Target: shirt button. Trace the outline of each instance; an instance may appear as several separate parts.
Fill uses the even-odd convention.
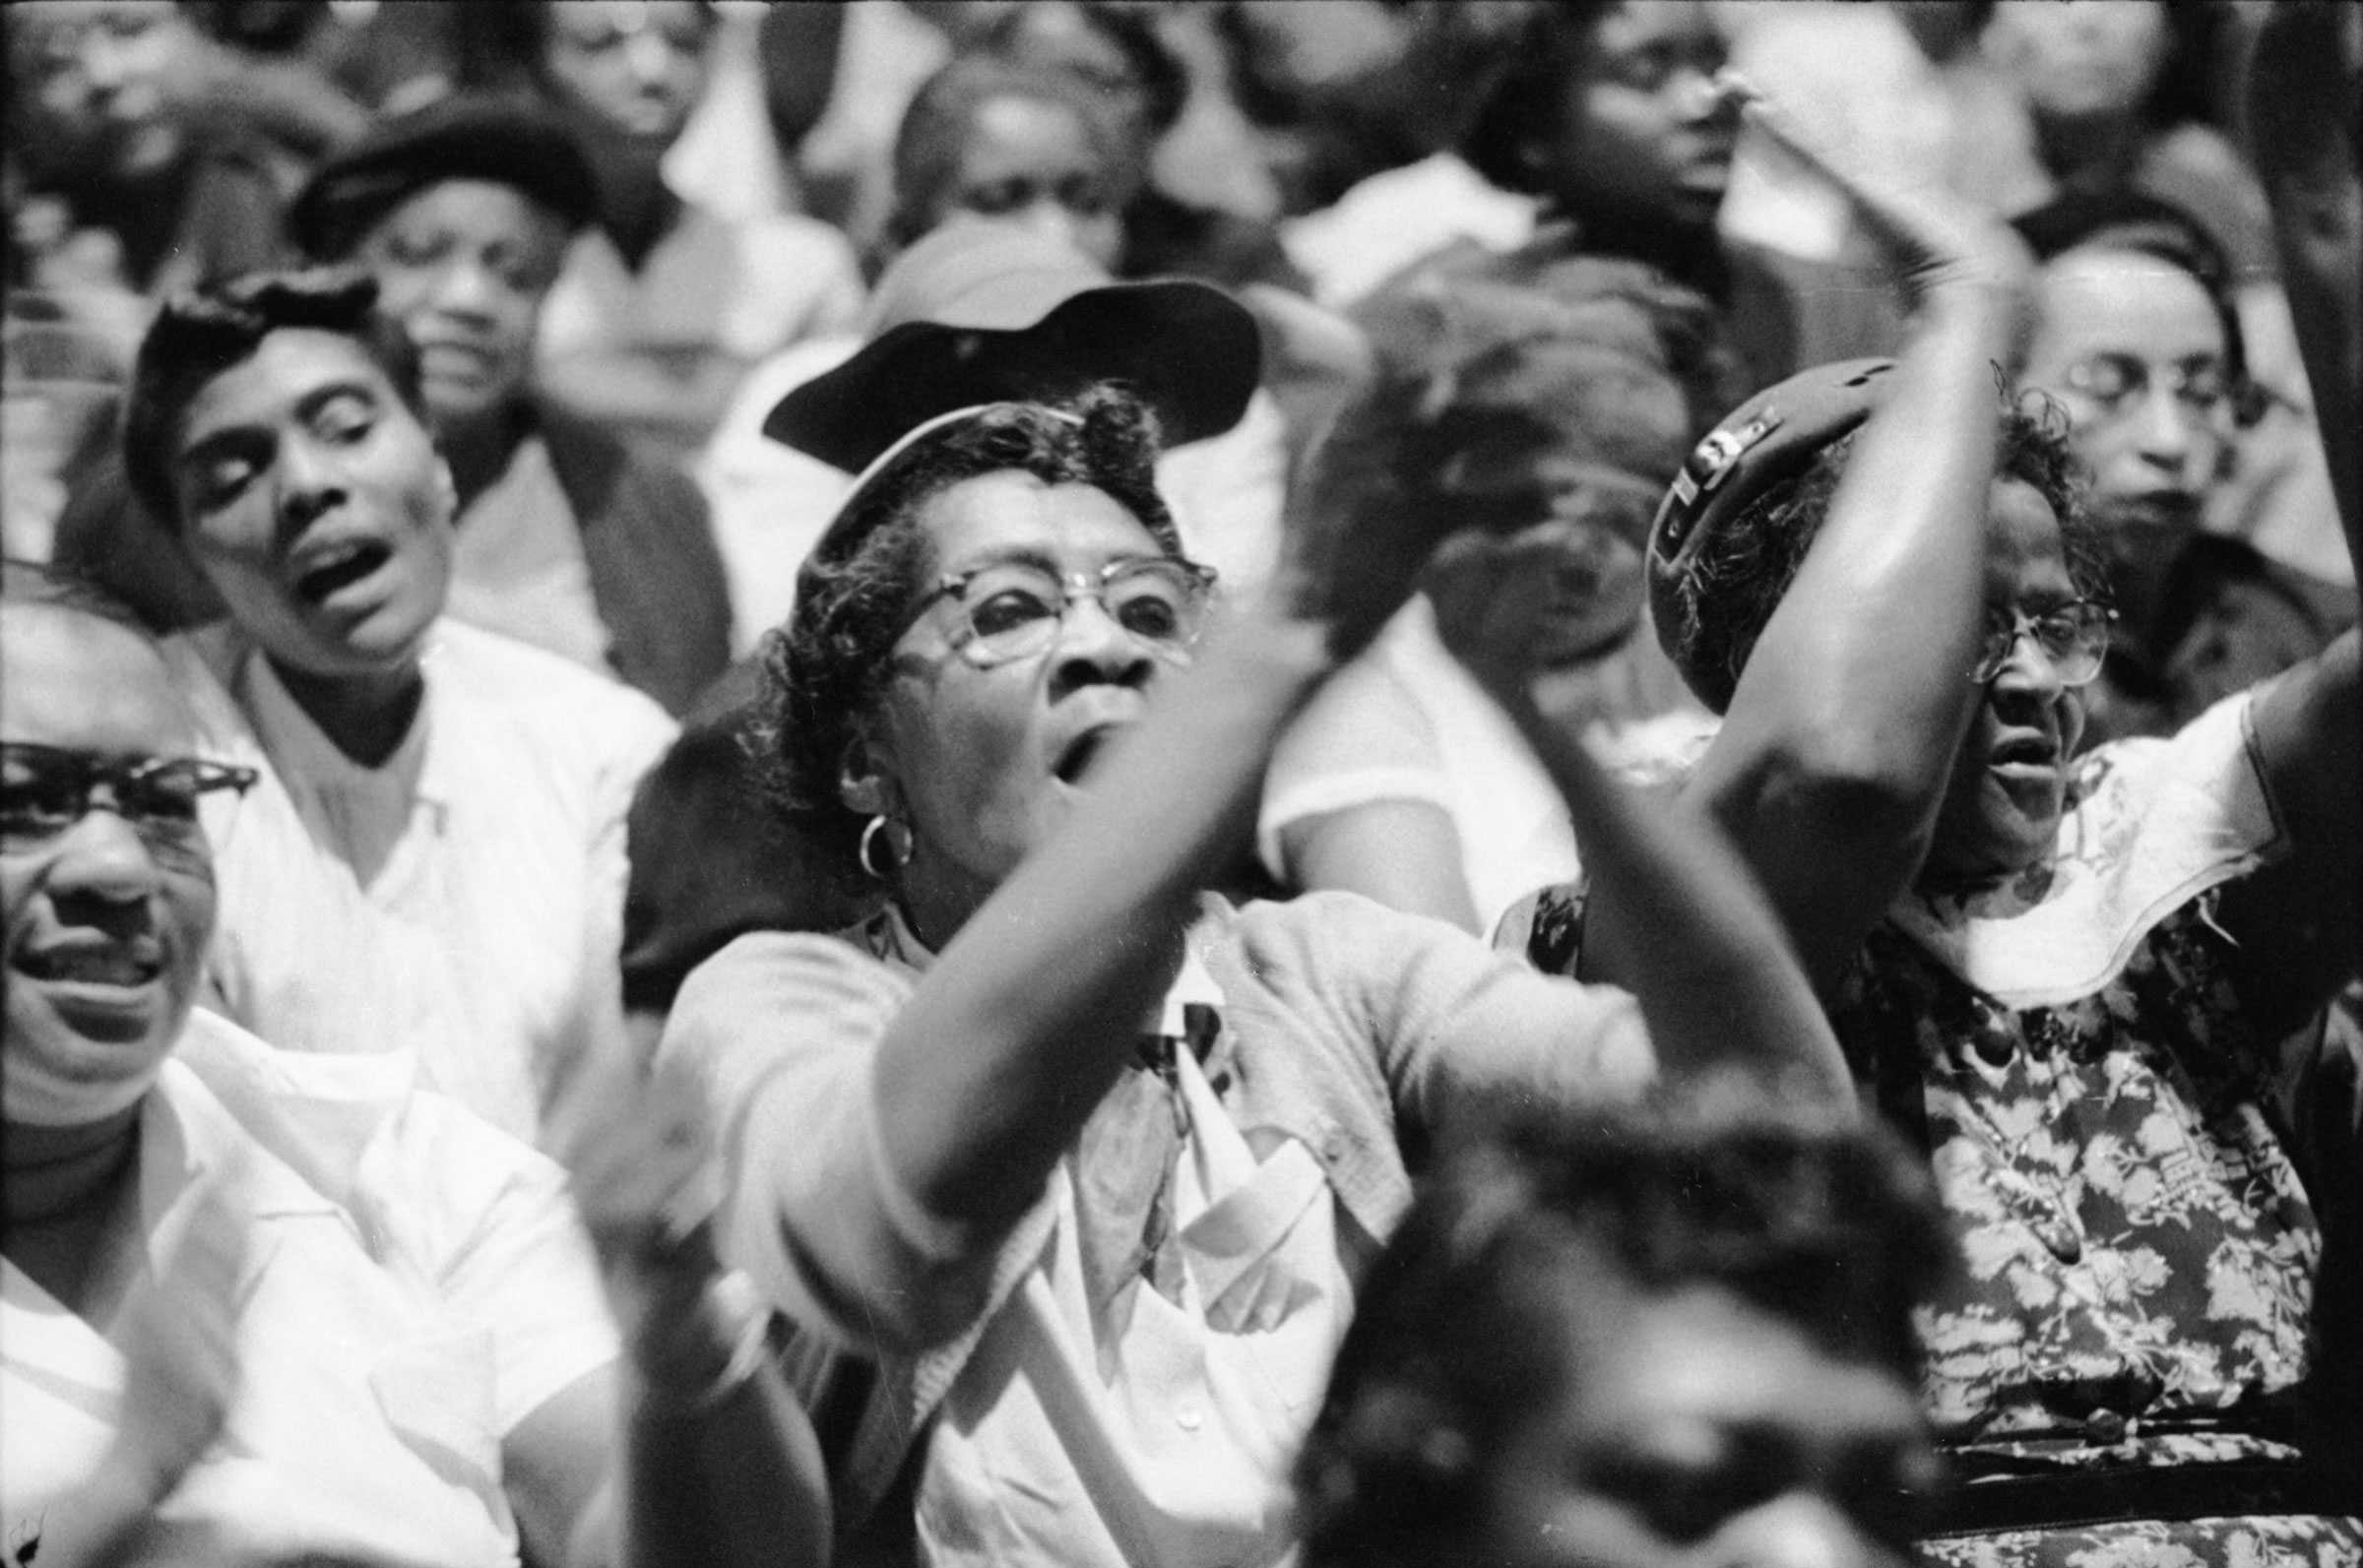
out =
[[[1177,1419],[1182,1429],[1194,1432],[1200,1428],[1204,1419],[1204,1411],[1198,1407],[1190,1405],[1182,1407],[1178,1412]]]

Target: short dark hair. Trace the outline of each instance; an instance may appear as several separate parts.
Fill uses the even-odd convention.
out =
[[[1463,157],[1486,180],[1503,189],[1531,195],[1541,195],[1524,151],[1536,141],[1556,134],[1565,116],[1568,85],[1584,67],[1600,21],[1619,0],[1540,0],[1504,43],[1501,70],[1494,79],[1460,148]]]
[[[1067,74],[984,55],[960,57],[931,75],[913,98],[900,124],[892,155],[894,208],[887,220],[885,238],[892,247],[905,247],[926,233],[918,204],[922,193],[934,194],[952,175],[973,117],[984,103],[1007,97],[1048,103],[1071,112],[1118,176],[1132,171],[1147,150],[1123,147],[1101,99]]]
[[[1680,587],[1681,624],[1659,628],[1660,639],[1693,692],[1719,713],[1726,708],[1757,640],[1791,584],[1823,524],[1860,429],[1822,447],[1803,472],[1769,486],[1704,543]],[[2107,597],[2106,544],[2084,506],[2084,477],[2069,446],[2067,416],[2055,402],[2037,392],[2004,399],[1994,474],[2023,480],[2041,494],[2059,520],[2070,574],[2080,595]]]
[[[382,368],[413,414],[421,415],[415,352],[398,322],[377,309],[378,283],[368,272],[348,266],[251,273],[173,297],[163,304],[139,346],[124,407],[122,451],[128,484],[135,496],[170,529],[181,526],[171,466],[185,409],[208,383],[252,356],[270,334],[290,329],[316,330],[351,338]]]
[[[883,687],[891,648],[907,628],[912,605],[922,593],[926,541],[918,520],[926,502],[967,479],[1003,471],[1025,472],[1051,484],[1079,483],[1099,488],[1139,520],[1169,556],[1182,553],[1170,510],[1156,487],[1157,425],[1147,406],[1117,384],[1101,384],[1067,404],[998,404],[922,439],[885,462],[851,497],[801,569],[791,619],[764,639],[764,719],[753,727],[776,804],[832,851],[824,857],[849,879],[858,878],[856,852],[864,820],[842,805],[837,786],[859,720]]]
[[[1911,1311],[1953,1264],[1949,1235],[1925,1165],[1879,1126],[1811,1119],[1726,1095],[1721,1103],[1685,1109],[1529,1110],[1451,1149],[1369,1275],[1297,1471],[1307,1568],[1416,1565],[1460,1560],[1483,1522],[1488,1475],[1514,1430],[1566,1388],[1565,1324],[1583,1311],[1603,1262],[1644,1291],[1709,1282],[1793,1324],[1833,1357],[1916,1380],[1919,1358]]]

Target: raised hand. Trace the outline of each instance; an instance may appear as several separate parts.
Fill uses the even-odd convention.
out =
[[[1718,80],[1719,88],[1742,104],[1743,123],[1806,175],[1825,185],[1848,204],[1867,232],[1887,251],[1913,300],[1922,301],[1941,285],[1955,284],[2021,289],[2034,266],[2023,242],[1997,217],[1939,188],[1904,187],[1873,175],[1849,151],[1816,134],[1736,72],[1726,71]]]
[[[543,1085],[542,1147],[569,1173],[573,1196],[598,1255],[609,1302],[634,1364],[660,1388],[709,1386],[730,1361],[745,1326],[707,1301],[721,1271],[708,1224],[721,1197],[714,1143],[702,1097],[691,1073],[675,1062],[646,1072],[626,1054],[619,1039],[581,1046],[547,1073]]]

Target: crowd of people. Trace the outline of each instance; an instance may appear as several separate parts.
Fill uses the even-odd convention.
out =
[[[6,350],[0,393],[0,1537],[14,1564],[814,1564],[1167,1568],[1470,1564],[2363,1568],[2363,7],[2285,0],[25,0],[8,6]]]

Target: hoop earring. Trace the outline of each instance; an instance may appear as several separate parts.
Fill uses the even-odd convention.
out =
[[[858,846],[857,858],[862,870],[872,879],[882,882],[891,881],[892,874],[909,863],[915,851],[915,843],[908,829],[881,813],[870,817],[862,832]],[[872,845],[882,834],[884,835],[891,865],[883,871],[873,862]]]

